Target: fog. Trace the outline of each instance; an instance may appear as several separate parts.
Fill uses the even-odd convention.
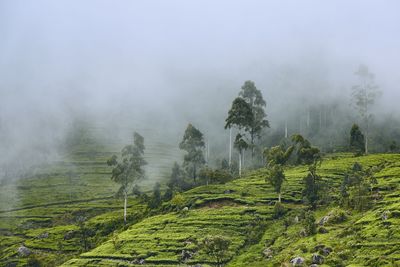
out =
[[[399,1],[172,1],[10,1],[0,1],[0,131],[1,163],[27,165],[56,158],[63,152],[59,145],[75,120],[84,119],[105,128],[113,128],[111,136],[125,129],[149,129],[158,138],[177,146],[187,124],[191,122],[203,131],[213,146],[227,147],[227,133],[222,129],[227,112],[245,80],[253,80],[262,92],[267,104],[266,110],[272,131],[278,129],[284,120],[316,103],[325,104],[337,102],[348,108],[350,100],[350,88],[357,82],[354,72],[360,64],[366,64],[374,74],[383,94],[376,105],[377,113],[397,115],[400,77]]]

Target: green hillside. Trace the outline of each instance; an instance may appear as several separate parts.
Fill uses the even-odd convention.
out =
[[[400,155],[382,154],[355,158],[351,155],[338,155],[325,159],[318,172],[330,186],[326,193],[331,197],[331,205],[319,207],[316,213],[317,223],[323,216],[331,216],[323,226],[319,225],[317,234],[310,236],[302,236],[303,225],[301,219],[302,212],[305,208],[301,199],[302,179],[307,173],[307,167],[290,168],[286,171],[287,180],[284,185],[283,202],[289,211],[282,219],[272,219],[273,205],[276,195],[265,181],[265,170],[261,169],[224,185],[201,186],[184,193],[185,205],[191,208],[185,214],[165,211],[157,215],[150,216],[121,232],[112,239],[66,263],[62,266],[143,266],[166,266],[206,264],[215,265],[215,259],[206,255],[200,241],[207,235],[223,235],[232,241],[224,261],[229,266],[278,266],[289,263],[294,257],[303,257],[305,267],[311,264],[312,254],[319,255],[325,266],[394,266],[400,264],[400,208],[398,186],[400,179]],[[345,173],[356,161],[365,166],[384,165],[384,168],[375,174],[378,182],[373,190],[379,192],[379,197],[368,211],[342,210],[335,205],[340,183]],[[136,212],[138,208],[132,205],[130,213]],[[382,218],[383,214],[389,214],[387,219]],[[163,210],[169,210],[166,203]]]
[[[14,183],[3,181],[0,196],[0,266],[120,266],[213,266],[217,264],[216,258],[207,253],[202,243],[208,236],[222,236],[231,242],[221,261],[228,266],[274,266],[289,265],[292,258],[301,257],[305,266],[311,265],[313,256],[326,266],[395,266],[400,264],[400,204],[399,200],[400,154],[377,154],[355,158],[352,154],[339,154],[327,155],[317,170],[328,186],[324,194],[326,202],[315,211],[315,221],[318,226],[316,235],[304,235],[304,211],[309,208],[304,204],[302,194],[303,178],[308,172],[308,166],[292,166],[285,169],[286,178],[282,191],[282,201],[287,212],[280,218],[274,218],[274,205],[278,196],[265,180],[268,170],[263,168],[245,173],[242,177],[223,184],[214,184],[196,187],[181,194],[181,203],[165,202],[157,209],[149,209],[144,201],[130,196],[128,203],[128,225],[124,226],[122,214],[122,200],[113,197],[118,187],[110,179],[110,169],[104,162],[122,147],[123,141],[113,143],[103,140],[75,147],[56,161],[48,164],[31,168],[23,178]],[[364,168],[378,166],[375,176],[378,182],[370,189],[375,195],[371,208],[361,212],[351,209],[340,209],[338,196],[343,178],[355,162],[359,162]],[[146,150],[146,160],[150,162],[152,167],[147,169],[149,179],[141,188],[149,191],[157,178],[162,182],[170,169],[173,160],[180,161],[181,153],[173,146],[160,142],[154,136]],[[326,219],[325,224],[319,224],[322,218]]]

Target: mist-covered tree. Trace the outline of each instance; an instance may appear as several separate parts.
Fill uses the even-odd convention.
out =
[[[107,162],[108,166],[113,166],[111,178],[114,182],[121,184],[116,196],[123,196],[124,200],[124,223],[126,223],[127,209],[127,203],[128,193],[132,191],[132,186],[145,177],[145,172],[144,167],[147,163],[144,159],[144,152],[145,148],[144,143],[144,138],[139,134],[136,131],[133,136],[133,144],[124,147],[121,152],[121,158],[119,161],[117,156],[113,155]]]
[[[266,148],[263,153],[263,154],[267,162],[267,165],[270,166],[277,164],[282,165],[286,164],[290,158],[295,148],[294,146],[290,146],[285,150],[283,146],[275,146],[267,150]]]
[[[239,152],[239,176],[241,176],[242,172],[242,166],[243,156],[243,152],[247,149],[249,145],[248,144],[245,140],[243,136],[239,133],[238,133],[235,139],[234,146]]]
[[[191,124],[189,124],[186,129],[184,134],[183,139],[179,145],[179,148],[187,152],[187,153],[184,157],[183,165],[188,173],[196,184],[197,172],[205,163],[205,161],[203,153],[203,149],[205,146],[203,135],[200,131]]]
[[[240,130],[249,131],[250,131],[254,119],[254,115],[250,105],[243,98],[239,97],[238,97],[233,101],[231,109],[228,112],[228,116],[225,121],[226,122],[225,127],[225,129],[235,127]]]
[[[322,197],[323,190],[324,186],[321,178],[317,173],[317,162],[309,166],[309,171],[306,177],[303,178],[304,188],[302,192],[302,194],[306,201],[306,203],[310,205],[313,210],[315,210],[317,206],[318,202]]]
[[[294,149],[296,156],[296,163],[299,164],[311,164],[321,159],[320,150],[316,147],[312,146],[310,142],[301,135],[300,134],[296,134],[292,136],[292,140],[294,143],[295,148]]]
[[[278,195],[278,201],[280,204],[281,200],[281,191],[282,185],[285,179],[286,179],[282,165],[278,164],[272,164],[269,168],[269,172],[266,178],[266,181],[272,185],[275,191]]]
[[[174,191],[183,191],[189,188],[188,187],[188,186],[184,179],[185,177],[183,170],[182,170],[177,162],[175,162],[172,168],[170,177],[168,183],[167,181],[167,186],[173,190]]]
[[[161,195],[161,191],[160,189],[161,187],[159,182],[156,182],[153,188],[153,191],[151,199],[149,203],[149,207],[152,209],[154,209],[160,206],[162,201]]]
[[[269,127],[269,122],[266,118],[267,116],[265,112],[266,103],[262,95],[261,91],[257,89],[253,81],[247,80],[243,85],[239,94],[239,96],[243,98],[249,105],[253,115],[252,116],[253,118],[250,122],[249,120],[250,126],[248,130],[250,137],[250,143],[252,151],[252,156],[254,156],[254,152],[255,140],[259,138],[263,129],[266,127]]]
[[[364,153],[365,151],[365,140],[364,136],[361,131],[358,125],[357,124],[353,124],[353,125],[350,132],[350,148],[356,155],[360,155]]]
[[[368,154],[368,148],[369,134],[370,124],[373,116],[371,107],[373,106],[377,98],[381,93],[378,86],[375,83],[374,79],[374,75],[369,71],[368,67],[364,65],[360,65],[358,69],[355,73],[360,82],[352,87],[352,98],[355,109],[358,111],[363,121],[365,128],[365,154]]]

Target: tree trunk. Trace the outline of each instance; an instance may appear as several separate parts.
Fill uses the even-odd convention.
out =
[[[239,155],[239,176],[241,176],[242,164],[242,152],[240,152]]]
[[[278,202],[281,203],[281,193],[279,193],[278,196]]]
[[[368,155],[368,142],[369,122],[367,118],[367,128],[365,134],[365,155]]]
[[[232,128],[230,128],[229,144],[229,166],[231,166],[232,162]]]
[[[285,120],[285,138],[288,138],[288,129],[287,120]]]
[[[127,210],[127,193],[125,190],[124,195],[124,224],[126,224]]]

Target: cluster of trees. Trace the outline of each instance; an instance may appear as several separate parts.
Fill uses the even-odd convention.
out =
[[[229,129],[230,137],[229,160],[223,159],[217,169],[211,168],[204,155],[205,145],[203,133],[189,122],[178,147],[185,152],[182,164],[174,163],[170,176],[166,184],[167,188],[162,196],[161,191],[161,185],[156,182],[151,198],[139,191],[137,183],[144,178],[144,166],[147,164],[143,157],[144,153],[144,139],[139,133],[134,133],[134,143],[122,148],[120,160],[115,154],[106,163],[113,167],[111,179],[121,185],[118,194],[124,197],[124,221],[126,221],[127,194],[132,193],[145,199],[149,204],[149,208],[158,208],[162,202],[171,200],[177,193],[188,190],[194,186],[213,183],[224,183],[232,179],[237,175],[241,177],[244,162],[245,152],[250,149],[252,160],[264,160],[269,171],[266,180],[274,189],[278,196],[278,203],[281,203],[281,193],[285,178],[285,166],[291,164],[296,165],[301,164],[309,166],[309,172],[303,180],[304,188],[302,192],[305,202],[309,204],[312,209],[316,209],[324,185],[321,178],[317,173],[317,167],[321,160],[321,154],[319,148],[312,146],[310,141],[300,134],[295,134],[288,138],[287,124],[285,124],[285,134],[280,141],[280,145],[266,149],[261,154],[263,131],[270,127],[266,112],[266,102],[253,81],[245,81],[238,95],[233,101],[226,118],[224,128]],[[374,82],[374,77],[365,66],[360,66],[356,73],[360,81],[353,89],[352,97],[354,105],[360,116],[360,121],[364,127],[364,134],[358,124],[352,124],[348,149],[357,155],[368,154],[369,128],[373,117],[371,107],[380,93]],[[232,145],[238,152],[239,157],[237,168],[232,158]],[[353,182],[343,187],[349,190],[353,186]],[[322,128],[322,113],[320,113],[319,120]],[[391,144],[392,150],[396,149],[397,144]],[[232,131],[236,135],[232,144]],[[310,124],[310,113],[306,124]],[[281,206],[276,208],[281,211]],[[360,186],[358,191],[362,191]]]

